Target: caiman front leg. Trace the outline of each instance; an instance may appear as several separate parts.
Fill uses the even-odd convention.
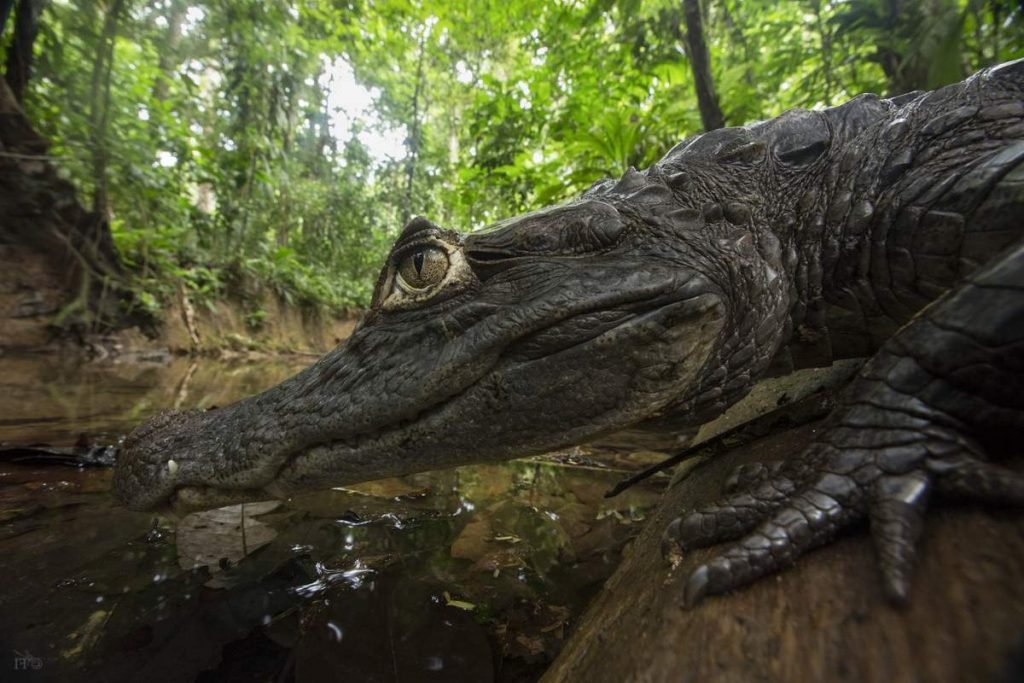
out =
[[[718,502],[686,513],[672,522],[665,533],[665,543],[687,549],[739,539],[693,571],[685,588],[685,602],[691,606],[707,595],[725,592],[789,565],[808,550],[827,542],[845,527],[866,517],[875,543],[886,595],[899,603],[907,599],[915,550],[931,495],[951,495],[991,504],[1024,504],[1024,476],[988,461],[1024,431],[1024,244],[1019,244],[922,312],[884,345],[839,397],[821,435],[801,453],[783,463],[743,468],[732,478],[732,491]]]

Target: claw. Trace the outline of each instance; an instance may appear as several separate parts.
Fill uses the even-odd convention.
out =
[[[883,589],[888,599],[897,604],[907,604],[917,542],[923,529],[924,513],[928,501],[929,485],[927,476],[917,473],[901,476],[881,478],[875,485],[875,493],[870,510],[871,524],[871,534],[874,541],[883,578]]]
[[[682,518],[678,517],[673,519],[665,530],[662,536],[660,549],[663,560],[672,563],[680,552],[681,548],[678,539],[680,535],[680,527],[682,523]]]
[[[707,594],[707,589],[709,581],[708,575],[709,570],[707,565],[701,565],[691,573],[686,585],[684,593],[684,604],[686,608],[691,608],[697,605]]]

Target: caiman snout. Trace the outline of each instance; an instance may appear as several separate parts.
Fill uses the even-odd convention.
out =
[[[184,443],[189,435],[201,432],[206,421],[202,412],[197,410],[184,411],[170,410],[158,414],[131,432],[125,439],[113,478],[113,489],[116,496],[127,506],[134,509],[149,509],[167,503],[174,492],[184,460],[181,454],[188,454],[190,444]]]
[[[113,490],[117,498],[129,508],[140,510],[162,509],[179,512],[215,507],[255,499],[272,497],[269,493],[256,490],[213,488],[200,482],[224,481],[231,478],[232,472],[224,470],[224,465],[232,462],[224,457],[224,428],[223,411],[169,410],[158,414],[134,430],[125,438],[113,477]],[[241,476],[251,475],[236,465],[234,474]]]

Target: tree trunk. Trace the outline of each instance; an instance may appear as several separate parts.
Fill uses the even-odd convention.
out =
[[[158,101],[163,102],[168,96],[170,83],[175,76],[174,68],[178,60],[177,55],[183,32],[183,27],[188,6],[185,0],[172,0],[167,15],[168,27],[163,47],[158,57],[158,73],[153,88],[153,97]],[[155,122],[155,118],[150,120]]]
[[[834,91],[834,79],[832,60],[832,35],[822,15],[822,4],[820,0],[815,0],[810,4],[815,18],[815,26],[818,33],[821,58],[822,62],[821,72],[823,77],[823,94],[822,101],[827,105],[831,105]]]
[[[24,96],[30,77],[34,42],[38,31],[39,18],[43,8],[44,0],[20,0],[15,13],[14,35],[7,54],[5,75],[5,79],[14,97],[19,103],[24,101]],[[0,36],[2,36],[2,28],[13,2],[9,2],[0,8],[4,22],[0,24]]]
[[[8,19],[12,12],[14,7],[14,0],[0,0],[0,40],[2,40]]]
[[[718,456],[670,489],[658,510],[582,619],[563,651],[542,680],[546,683],[578,681],[694,681],[811,683],[817,681],[858,682],[862,681],[995,682],[1024,680],[1024,521],[1019,511],[986,511],[967,506],[953,508],[936,501],[927,519],[909,607],[898,609],[883,600],[873,547],[863,528],[797,561],[794,567],[723,597],[712,597],[690,610],[681,605],[688,571],[708,558],[710,550],[691,551],[674,571],[660,555],[660,535],[671,519],[682,511],[720,495],[726,475],[739,463],[783,459],[811,440],[817,423],[781,432]]]
[[[694,79],[699,108],[704,129],[708,131],[724,127],[725,123],[715,90],[711,70],[709,52],[705,41],[700,0],[683,0],[684,20],[686,28],[684,40]]]
[[[124,5],[124,0],[115,0],[105,13],[92,74],[92,93],[90,105],[90,120],[92,128],[91,143],[93,158],[93,179],[94,183],[93,212],[105,218],[109,215],[109,205],[107,171],[109,160],[107,137],[110,115],[110,96],[114,49],[120,14]]]
[[[413,208],[415,175],[421,141],[420,116],[424,62],[426,50],[426,35],[420,41],[420,48],[417,65],[416,79],[412,103],[412,124],[407,141],[408,151],[408,158],[406,164],[406,185],[400,225],[405,225],[411,217]]]

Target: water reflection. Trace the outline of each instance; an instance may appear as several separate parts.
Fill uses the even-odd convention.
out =
[[[297,496],[287,501],[236,506],[171,520],[119,509],[109,496],[109,469],[1,464],[0,474],[0,641],[40,659],[44,678],[123,680],[385,680],[504,681],[535,680],[558,650],[587,601],[616,567],[621,551],[657,498],[657,487],[639,488],[608,502],[602,493],[622,476],[618,455],[577,452],[562,457],[459,468]],[[82,434],[111,441],[147,415],[163,408],[223,405],[291,375],[300,363],[230,364],[179,359],[165,365],[64,368],[49,361],[0,358],[0,442],[71,444]]]
[[[278,383],[311,362],[310,358],[286,357],[274,360],[223,362],[180,357],[151,362],[132,362],[76,365],[55,356],[0,356],[0,441],[39,442],[71,444],[82,434],[113,440],[153,413],[166,408],[208,408],[228,403]]]

